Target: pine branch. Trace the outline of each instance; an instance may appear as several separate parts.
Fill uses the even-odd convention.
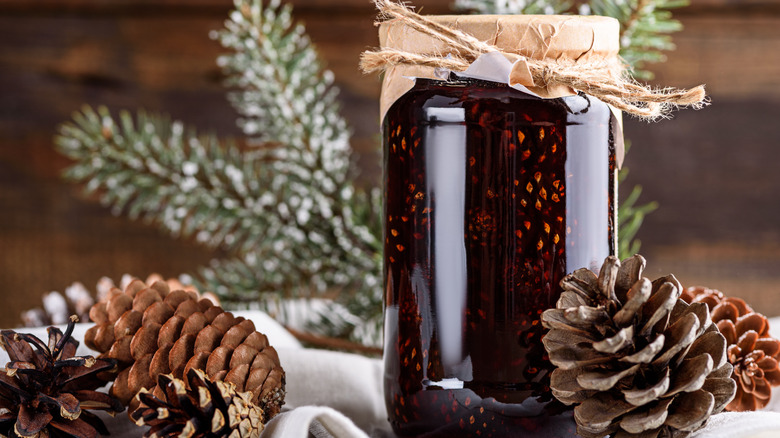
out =
[[[214,261],[212,267],[203,269],[199,286],[213,290],[234,307],[253,303],[264,310],[283,299],[329,297],[331,305],[309,313],[310,317],[300,328],[319,327],[318,334],[348,336],[354,332],[361,342],[375,344],[379,338],[365,338],[367,332],[377,334],[381,324],[381,292],[378,271],[378,252],[363,253],[347,245],[338,246],[339,227],[349,226],[350,219],[340,216],[327,220],[314,207],[311,221],[302,221],[300,211],[290,210],[291,198],[284,185],[276,191],[268,189],[278,177],[267,161],[259,159],[252,151],[243,152],[231,144],[220,144],[214,137],[197,135],[179,122],[141,112],[134,123],[129,113],[121,112],[118,124],[104,107],[95,111],[88,107],[73,116],[75,121],[61,125],[56,143],[60,152],[77,162],[65,171],[68,179],[86,184],[87,191],[101,193],[101,202],[117,214],[127,213],[131,218],[142,218],[179,237],[191,237],[211,247],[220,246],[237,255],[232,259]],[[369,201],[362,192],[348,200],[365,206],[355,217],[366,219],[375,196]],[[335,310],[337,306],[367,317],[363,321]]]
[[[275,175],[270,187],[282,193],[277,198],[280,210],[295,212],[299,228],[306,229],[313,251],[298,245],[282,251],[296,255],[273,269],[255,270],[261,277],[282,276],[295,271],[294,265],[302,260],[310,260],[316,265],[311,273],[316,290],[337,289],[352,299],[342,300],[359,315],[365,315],[379,327],[381,315],[371,318],[381,306],[381,227],[377,196],[356,188],[350,160],[349,131],[341,115],[332,73],[325,69],[303,26],[293,24],[290,6],[274,1],[264,8],[261,1],[238,1],[224,29],[211,35],[232,52],[217,59],[228,76],[227,83],[237,89],[228,96],[242,118],[239,124],[247,135],[259,141],[270,141],[284,146],[269,151],[272,159],[270,173]],[[272,244],[280,247],[289,243],[284,234]],[[214,278],[215,271],[205,271],[206,278]],[[253,261],[245,257],[240,260],[248,266]]]
[[[347,125],[341,117],[332,73],[324,69],[302,26],[292,23],[291,8],[273,0],[266,8],[261,1],[237,1],[224,30],[211,34],[232,52],[217,59],[235,90],[228,97],[242,117],[239,124],[258,147],[242,151],[231,145],[221,146],[215,138],[186,134],[181,123],[140,113],[136,129],[128,113],[122,113],[119,128],[105,109],[75,115],[75,123],[63,125],[59,141],[61,151],[78,162],[67,172],[73,180],[88,182],[88,189],[101,189],[104,204],[110,205],[115,214],[126,213],[132,218],[142,217],[178,237],[195,237],[199,242],[227,250],[231,258],[214,262],[193,279],[200,287],[215,290],[226,304],[234,306],[258,305],[266,309],[292,299],[326,297],[328,306],[303,304],[309,317],[301,326],[327,336],[351,336],[360,342],[376,344],[381,338],[381,225],[378,190],[367,192],[354,186]]]
[[[641,241],[635,238],[646,216],[647,215],[658,208],[658,202],[651,202],[638,206],[636,205],[642,191],[641,186],[635,185],[628,196],[619,202],[618,213],[619,220],[618,237],[618,253],[619,257],[624,258],[638,253],[641,246]],[[628,172],[628,168],[622,168],[620,172],[619,178],[622,183]]]
[[[275,202],[270,198],[260,199],[257,184],[251,182],[269,179],[258,163],[245,161],[237,148],[228,142],[223,148],[213,136],[200,136],[177,121],[172,122],[168,118],[139,112],[135,121],[128,112],[122,112],[117,123],[103,106],[96,111],[86,106],[80,113],[75,113],[73,122],[63,124],[55,141],[59,151],[77,162],[64,174],[69,180],[86,183],[87,192],[99,191],[101,202],[110,208],[114,215],[125,213],[132,219],[142,218],[159,226],[176,237],[193,237],[199,242],[212,247],[222,246],[229,250],[242,250],[247,241],[264,239],[263,230],[253,225],[254,215]],[[255,205],[255,211],[238,208],[244,205]]]

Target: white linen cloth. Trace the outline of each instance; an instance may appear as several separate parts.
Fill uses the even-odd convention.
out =
[[[382,361],[351,354],[303,348],[300,343],[279,324],[262,312],[233,312],[253,321],[258,330],[266,334],[271,344],[277,349],[282,365],[286,371],[287,393],[284,410],[267,425],[261,438],[361,438],[394,436],[386,419],[382,386]],[[772,402],[764,411],[745,413],[722,413],[712,417],[705,428],[691,435],[691,438],[780,438],[780,391],[775,391]],[[123,413],[113,418],[107,415],[101,415],[115,438],[139,438],[145,429],[133,425]],[[73,337],[83,342],[85,332],[92,324],[77,324]],[[36,335],[45,341],[47,337],[45,329],[18,329]],[[780,318],[772,318],[773,336],[780,337]],[[78,354],[95,354],[81,343]],[[0,350],[0,364],[7,363],[8,356]]]

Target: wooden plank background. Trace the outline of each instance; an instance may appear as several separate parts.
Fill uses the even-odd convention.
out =
[[[113,110],[143,108],[167,113],[200,129],[236,137],[235,114],[225,99],[221,74],[214,61],[221,48],[207,34],[221,26],[232,3],[226,0],[0,0],[0,273],[0,327],[17,324],[19,312],[38,303],[42,292],[63,289],[77,279],[91,288],[103,274],[118,279],[125,271],[142,277],[154,271],[169,276],[192,271],[219,254],[167,236],[153,228],[112,214],[58,176],[69,161],[55,153],[51,142],[56,127],[83,104],[105,104]],[[673,120],[650,124],[626,120],[626,135],[634,144],[625,162],[631,170],[628,185],[642,184],[644,200],[658,200],[661,208],[647,219],[640,236],[652,276],[673,272],[686,284],[706,284],[745,298],[767,315],[780,315],[780,171],[780,129],[777,117],[780,100],[780,3],[770,0],[693,0],[693,5],[676,13],[686,29],[674,37],[678,49],[668,55],[668,62],[653,67],[658,84],[677,86],[707,85],[713,104],[704,110],[679,112]],[[338,81],[345,115],[354,131],[353,144],[364,182],[375,183],[379,168],[377,140],[379,78],[360,74],[356,68],[359,52],[377,43],[373,20],[374,12],[368,0],[294,0],[295,16],[302,21]],[[418,1],[426,13],[449,13],[449,0]]]

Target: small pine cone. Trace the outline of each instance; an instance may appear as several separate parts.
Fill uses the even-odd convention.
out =
[[[598,276],[587,269],[578,270],[561,280],[563,291],[555,309],[546,310],[542,316],[543,325],[551,330],[542,339],[551,362],[558,367],[551,375],[552,394],[565,404],[578,404],[574,410],[578,433],[585,438],[600,437],[612,434],[616,437],[640,436],[644,438],[661,437],[682,437],[702,427],[711,415],[720,412],[734,396],[736,383],[729,377],[733,369],[726,359],[726,342],[710,319],[707,306],[701,303],[689,305],[678,298],[683,288],[672,275],[652,281],[641,277],[646,261],[639,255],[621,262],[611,255],[605,261]]]
[[[234,384],[221,381],[212,382],[204,371],[192,368],[187,371],[187,383],[170,375],[159,374],[155,395],[144,389],[137,394],[138,408],[130,416],[140,426],[151,426],[144,437],[165,437],[184,436],[192,438],[209,437],[225,437],[238,438],[259,437],[263,429],[266,418],[261,408],[251,402],[252,394],[248,392],[238,392]]]
[[[769,335],[769,322],[765,316],[756,312],[741,299],[726,296],[720,291],[698,287],[689,287],[685,292],[692,302],[705,302],[711,310],[711,318],[727,341],[727,354],[729,362],[733,365],[732,377],[737,384],[737,392],[735,398],[725,408],[730,411],[750,411],[764,408],[771,399],[772,387],[780,385],[780,340],[774,338]]]
[[[0,345],[8,354],[10,361],[0,372],[0,436],[19,437],[67,437],[78,438],[95,437],[99,433],[106,435],[108,431],[103,422],[93,411],[101,410],[113,413],[121,412],[124,408],[119,401],[97,390],[104,383],[95,376],[102,372],[109,372],[116,366],[112,360],[75,355],[79,343],[71,337],[77,319],[74,315],[63,334],[58,327],[48,327],[48,343],[33,335],[4,330],[0,332]]]
[[[256,331],[253,323],[215,306],[210,299],[198,298],[197,292],[180,290],[170,291],[168,283],[159,280],[150,286],[139,280],[133,280],[123,292],[115,288],[105,300],[92,307],[90,315],[96,325],[88,330],[85,336],[86,345],[102,353],[100,357],[114,358],[118,363],[120,372],[112,386],[111,393],[127,405],[142,388],[151,389],[156,385],[158,375],[171,373],[175,378],[183,378],[191,368],[205,370],[210,379],[227,381],[236,385],[239,391],[252,391],[253,402],[260,406],[269,419],[278,413],[284,402],[284,373],[275,350],[269,344],[266,336]]]

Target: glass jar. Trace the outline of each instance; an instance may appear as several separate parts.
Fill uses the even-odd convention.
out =
[[[597,271],[605,257],[616,252],[616,189],[615,118],[607,104],[583,94],[544,100],[503,84],[452,77],[447,81],[417,78],[414,87],[388,107],[383,122],[385,209],[384,221],[385,329],[385,398],[392,427],[399,435],[564,437],[576,435],[570,411],[554,401],[549,389],[550,364],[541,341],[544,333],[539,317],[544,310],[555,306],[560,293],[559,282],[568,273],[583,266]]]

